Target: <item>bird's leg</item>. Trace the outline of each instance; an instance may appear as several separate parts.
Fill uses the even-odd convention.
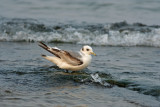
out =
[[[65,73],[68,73],[68,70],[64,70]]]
[[[76,73],[76,71],[72,71],[71,73]]]
[[[68,70],[64,70],[65,73],[72,73]]]

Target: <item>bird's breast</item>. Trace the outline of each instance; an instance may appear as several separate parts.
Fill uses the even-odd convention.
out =
[[[88,66],[91,62],[92,58],[90,55],[88,55],[84,57],[83,60],[83,64]]]

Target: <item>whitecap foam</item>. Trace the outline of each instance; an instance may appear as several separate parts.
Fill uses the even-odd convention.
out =
[[[4,21],[6,22],[0,24],[1,28],[0,29],[0,41],[18,41],[35,42],[39,41],[50,42],[73,43],[78,44],[101,45],[118,46],[149,46],[160,47],[160,28],[156,26],[156,27],[147,26],[143,25],[143,26],[136,24],[130,25],[125,22],[117,23],[113,24],[109,24],[85,25],[66,25],[60,24],[62,25],[49,26],[42,24],[38,24],[38,22],[34,23],[33,21],[29,21],[27,22],[20,20],[21,21],[15,20],[19,22],[15,22],[13,23]]]

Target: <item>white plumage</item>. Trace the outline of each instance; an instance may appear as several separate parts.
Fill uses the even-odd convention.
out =
[[[87,67],[90,63],[92,59],[92,58],[91,54],[96,55],[93,51],[91,47],[87,45],[83,46],[81,50],[79,52],[75,52],[62,50],[56,47],[50,47],[41,42],[39,42],[39,46],[43,48],[51,53],[55,55],[56,56],[49,56],[43,55],[41,56],[48,60],[57,65],[59,68],[73,71],[78,71],[83,69]]]

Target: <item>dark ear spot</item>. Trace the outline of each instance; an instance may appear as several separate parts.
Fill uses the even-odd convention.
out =
[[[84,48],[82,48],[82,51],[84,51]]]

